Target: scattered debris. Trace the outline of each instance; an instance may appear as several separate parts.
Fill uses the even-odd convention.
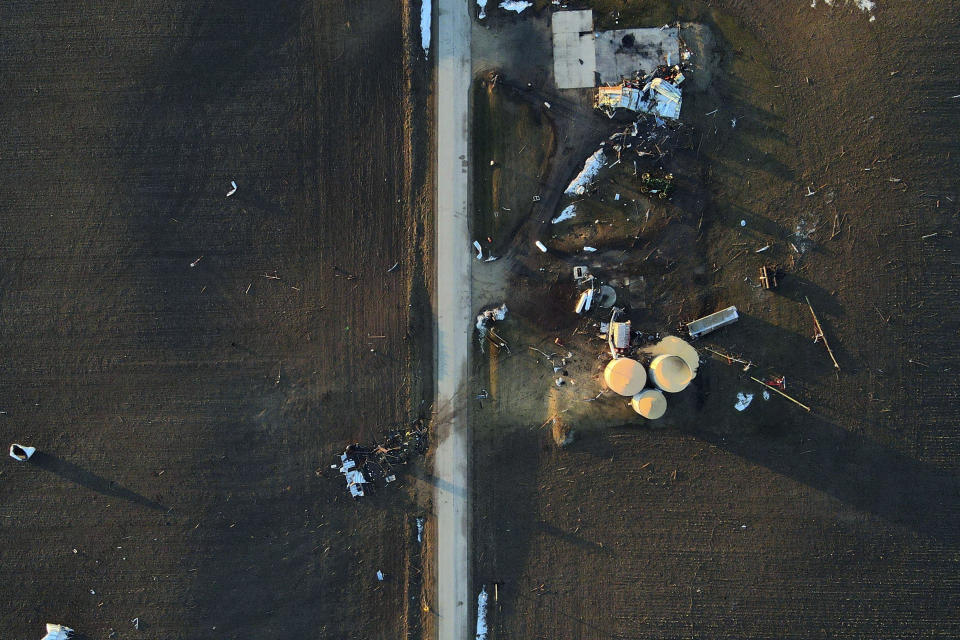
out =
[[[540,251],[544,253],[548,251],[547,247],[540,241],[538,239],[535,243],[535,244]]]
[[[334,464],[330,466],[344,475],[351,495],[356,499],[366,496],[366,486],[375,487],[377,483],[389,484],[395,481],[396,477],[392,472],[393,465],[409,463],[414,456],[425,454],[428,446],[427,429],[422,419],[418,420],[405,431],[393,430],[387,432],[383,445],[375,441],[372,445],[362,446],[358,443],[349,446],[340,457],[340,466]]]
[[[745,394],[738,391],[737,397],[737,401],[734,407],[737,411],[743,411],[748,408],[754,398],[754,394]]]
[[[674,120],[679,118],[682,102],[682,92],[679,87],[685,78],[680,65],[668,65],[657,66],[651,74],[625,81],[621,84],[613,86],[602,86],[597,89],[594,106],[612,118],[617,109],[626,109],[630,111],[650,114]]]
[[[417,539],[418,543],[422,543],[422,536],[424,531],[425,521],[425,517],[417,517],[415,523],[416,521],[417,535]]]
[[[476,259],[481,261],[482,257],[482,247],[479,242],[479,241],[474,240],[473,243],[474,248],[477,250],[477,254]]]
[[[132,618],[131,622],[136,630],[139,630],[139,623],[140,625],[139,617],[137,617],[133,619]]]
[[[643,193],[657,194],[659,198],[664,199],[668,197],[673,193],[674,187],[674,177],[672,173],[667,173],[660,177],[652,177],[650,173],[645,173],[641,175],[640,191]]]
[[[759,276],[760,283],[763,288],[768,290],[777,288],[778,284],[777,279],[777,273],[775,269],[763,265],[760,268],[760,278]]]
[[[839,365],[834,355],[812,306],[808,298],[805,295],[805,299],[811,312],[815,327],[816,332],[813,337],[815,343],[822,339],[828,353],[836,369],[840,369]]]
[[[590,310],[592,303],[595,291],[593,288],[588,288],[582,292],[575,306],[574,313],[581,314]]]
[[[14,443],[10,445],[9,454],[13,459],[21,462],[29,460],[33,456],[36,451],[36,448],[22,445]]]
[[[227,192],[226,196],[229,197],[235,194],[237,190],[237,185],[235,181],[231,181],[231,190]]]
[[[686,324],[686,326],[691,338],[697,338],[724,326],[731,324],[737,321],[739,317],[736,306],[731,306],[703,317]]]
[[[590,246],[584,246],[583,249],[584,252],[595,252],[598,250],[594,247]]]
[[[380,569],[376,573],[377,580],[381,582],[384,581],[384,575]]]
[[[800,402],[799,401],[776,388],[752,376],[750,378],[757,383],[762,385],[769,390],[773,391],[778,394],[784,397],[807,411],[811,411],[810,407]]]
[[[196,267],[198,263],[202,260],[204,256],[201,256],[189,264],[190,268],[192,268]]]
[[[479,19],[483,20],[486,16],[485,9],[487,4],[487,0],[476,0],[476,3],[479,8],[478,20]]]
[[[390,273],[396,270],[399,266],[399,262],[396,262],[391,268],[387,270],[387,273]]]
[[[732,364],[735,362],[744,365],[743,370],[745,372],[755,365],[751,362],[738,357],[727,354],[709,347],[702,347],[706,350],[727,360],[728,364]]]

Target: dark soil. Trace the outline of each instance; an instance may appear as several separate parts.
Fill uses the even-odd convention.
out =
[[[398,3],[290,2],[84,3],[71,7],[45,2],[6,2],[0,11],[5,35],[0,61],[4,90],[0,200],[1,438],[41,449],[30,464],[6,459],[0,474],[1,638],[40,637],[43,622],[60,622],[96,638],[404,637],[417,620],[408,618],[408,564],[418,551],[408,491],[400,487],[354,504],[339,477],[325,477],[339,449],[416,417],[429,393],[430,330],[423,243],[429,196],[427,137],[409,119],[426,108],[428,68],[404,34],[412,9]],[[239,191],[227,199],[231,179]]]

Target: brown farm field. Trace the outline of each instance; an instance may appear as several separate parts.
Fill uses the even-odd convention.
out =
[[[397,638],[418,632],[417,580],[407,574],[419,556],[408,477],[400,477],[404,487],[354,504],[340,479],[323,473],[347,443],[366,440],[416,417],[431,394],[428,228],[432,214],[428,131],[429,67],[409,36],[415,7],[395,2],[263,2],[5,3],[0,10],[4,31],[0,68],[4,88],[0,199],[0,431],[4,440],[39,447],[32,465],[4,464],[0,474],[0,638],[40,637],[43,622],[62,622],[94,638],[305,637]]]
[[[574,222],[548,224],[568,200],[557,196],[599,142],[624,125],[615,121],[583,143],[563,145],[598,123],[584,112],[551,110],[558,150],[549,167],[567,166],[552,183],[535,185],[548,205],[531,213],[503,264],[473,268],[483,304],[505,300],[513,313],[497,330],[511,352],[475,353],[474,384],[494,395],[474,409],[475,591],[498,584],[490,615],[491,638],[783,638],[958,637],[960,499],[956,356],[960,333],[956,310],[958,181],[956,77],[960,32],[956,6],[878,3],[874,21],[850,3],[660,3],[594,2],[596,27],[655,26],[674,20],[703,26],[713,38],[692,74],[711,72],[710,83],[685,90],[681,126],[659,166],[677,175],[677,191],[670,201],[649,201],[637,192],[632,166],[605,170]],[[577,321],[570,267],[585,263],[626,292],[635,326],[647,333],[673,333],[678,323],[735,303],[743,318],[699,343],[702,366],[690,390],[669,398],[670,410],[659,424],[646,423],[610,394],[595,401],[604,348],[590,320]],[[790,392],[812,407],[810,414],[775,396],[766,402],[748,376],[787,375]],[[573,445],[557,450],[544,421],[559,415],[579,433]],[[813,333],[806,297],[814,305],[841,366],[837,373]],[[785,272],[779,291],[763,291],[755,284],[761,264],[778,264]],[[548,353],[569,352],[567,385],[558,390],[551,364],[530,346]],[[749,374],[705,352],[704,345],[757,362]],[[569,92],[557,97],[544,81],[535,100],[574,105],[585,97]],[[738,391],[755,393],[754,403],[742,414],[734,409]],[[490,30],[515,28],[517,18],[497,16]],[[500,171],[522,174],[531,167],[506,163]],[[534,238],[552,247],[546,256],[532,248]]]

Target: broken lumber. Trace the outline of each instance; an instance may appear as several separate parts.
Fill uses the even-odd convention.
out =
[[[839,365],[834,355],[813,308],[808,298],[805,295],[805,299],[811,312],[813,320],[815,325],[816,333],[814,337],[814,343],[822,339],[828,353],[836,369],[840,369]]]
[[[768,389],[775,392],[780,395],[809,412],[811,411],[811,408],[806,405],[802,403],[778,389],[750,375],[751,380],[755,381],[763,386]]]

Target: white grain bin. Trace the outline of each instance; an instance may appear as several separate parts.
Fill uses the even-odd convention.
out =
[[[690,368],[683,359],[677,356],[664,354],[654,358],[649,369],[651,381],[662,390],[671,393],[680,392],[688,386],[694,375]]]
[[[641,364],[635,360],[627,358],[619,358],[611,361],[606,367],[604,373],[604,380],[609,388],[620,395],[630,397],[642,391],[646,383],[647,377],[646,372]]]
[[[667,408],[667,402],[663,393],[657,389],[646,389],[632,397],[630,404],[634,411],[643,417],[652,420],[657,419],[663,416]]]

